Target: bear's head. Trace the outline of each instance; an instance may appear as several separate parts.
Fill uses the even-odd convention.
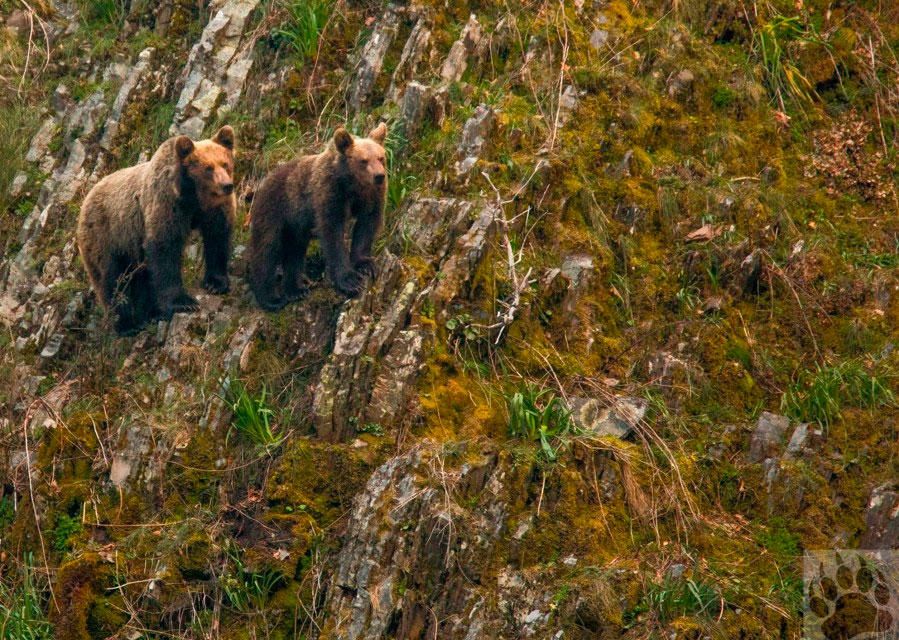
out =
[[[387,174],[386,155],[383,143],[387,133],[387,127],[385,123],[381,123],[364,138],[355,138],[343,128],[338,128],[334,135],[334,147],[346,160],[348,169],[354,184],[365,190],[373,189],[382,193],[387,187]]]
[[[234,181],[233,177],[234,163],[233,153],[234,147],[234,132],[231,126],[223,126],[212,139],[195,142],[186,136],[179,136],[175,143],[176,151],[183,170],[183,174],[193,186],[199,206],[204,210],[211,210],[228,205],[234,198]]]

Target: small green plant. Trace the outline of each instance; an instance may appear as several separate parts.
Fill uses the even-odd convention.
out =
[[[138,162],[141,152],[155,150],[168,136],[168,129],[174,116],[175,105],[168,102],[160,102],[151,106],[144,117],[137,122],[131,135],[122,141],[120,152],[123,164],[130,164]]]
[[[226,399],[233,413],[232,421],[228,436],[234,431],[247,442],[270,452],[283,442],[284,437],[276,434],[272,426],[271,421],[274,412],[267,404],[267,391],[264,385],[259,395],[254,398],[241,383],[232,382]]]
[[[248,613],[256,611],[263,611],[269,595],[284,581],[283,573],[267,567],[261,571],[249,571],[243,562],[239,551],[233,545],[227,552],[230,563],[229,570],[220,578],[220,585],[230,606],[235,610],[241,613]]]
[[[691,285],[680,288],[675,295],[682,313],[691,314],[701,305],[702,301],[700,295],[700,290],[695,285]]]
[[[719,608],[721,597],[717,590],[706,582],[689,578],[685,580],[666,577],[660,584],[651,584],[644,597],[645,610],[652,612],[659,623],[664,624],[676,618],[683,616],[708,616],[713,612],[717,612]]]
[[[873,269],[892,268],[899,266],[899,238],[897,238],[893,251],[882,253],[872,250],[869,242],[859,250],[855,251],[845,250],[840,253],[844,260],[851,263],[856,267]]]
[[[284,3],[288,17],[281,26],[273,30],[273,35],[293,49],[297,57],[298,64],[302,64],[317,51],[320,36],[327,22],[332,10],[332,0],[295,0]]]
[[[357,427],[357,433],[365,433],[377,436],[379,437],[384,435],[384,429],[380,424],[376,423],[367,423],[361,427]]]
[[[415,190],[418,180],[417,176],[400,174],[395,176],[389,177],[386,199],[386,210],[389,212],[396,211],[405,199],[408,194]]]
[[[737,95],[733,90],[726,86],[718,86],[714,91],[711,98],[714,106],[720,109],[725,109],[731,106],[735,102]]]
[[[11,572],[6,572],[0,580],[0,640],[50,640],[53,636],[52,627],[44,612],[44,597],[34,581],[32,572],[33,558],[28,553],[21,571],[21,579],[16,585],[12,580]]]
[[[24,102],[10,100],[8,104],[0,104],[0,155],[5,159],[0,165],[0,210],[4,212],[12,201],[8,188],[16,175],[25,163],[24,159],[28,148],[31,136],[38,122],[38,114]],[[30,213],[30,206],[25,213]]]
[[[785,414],[797,420],[817,423],[823,427],[827,427],[840,417],[844,407],[859,407],[871,409],[884,405],[893,404],[895,399],[892,391],[887,385],[883,377],[870,374],[859,360],[853,359],[834,365],[817,365],[815,369],[803,371],[795,382],[784,392],[781,403],[781,407]]]
[[[785,99],[792,99],[799,102],[809,102],[815,93],[811,83],[792,59],[797,48],[813,45],[826,46],[826,42],[818,35],[813,26],[804,24],[798,16],[787,16],[776,14],[756,29],[754,48],[762,63],[765,73],[765,81],[770,92],[777,102],[781,110],[785,110]]]
[[[540,446],[540,454],[549,462],[555,462],[563,445],[562,439],[573,430],[570,412],[562,399],[551,389],[538,390],[535,386],[529,384],[508,398],[507,405],[509,416],[509,425],[508,430],[510,437],[538,442]]]
[[[623,612],[624,628],[632,628],[648,615],[656,625],[664,625],[681,616],[708,617],[719,610],[722,602],[722,596],[713,586],[701,580],[691,578],[675,577],[668,575],[660,582],[651,582],[645,590],[641,599],[635,606]]]
[[[8,496],[4,495],[0,499],[0,531],[6,531],[8,527],[12,524],[15,518],[15,511],[13,501]]]
[[[68,551],[71,547],[70,539],[75,535],[82,531],[82,525],[80,519],[63,514],[58,517],[52,533],[53,545],[54,550],[61,553]]]
[[[489,372],[489,367],[483,360],[485,349],[489,348],[487,344],[485,332],[481,327],[475,324],[470,314],[466,313],[460,313],[447,320],[446,325],[448,332],[447,341],[455,356],[462,361],[464,370],[484,378]]]
[[[386,201],[386,209],[388,213],[396,211],[402,203],[407,195],[413,191],[418,183],[418,179],[416,175],[403,172],[400,166],[400,157],[408,142],[400,127],[392,126],[388,130],[384,145],[388,168],[388,181]]]
[[[613,294],[618,299],[621,309],[625,315],[628,326],[635,326],[635,321],[631,301],[631,291],[630,280],[626,273],[614,273],[611,277],[611,290]]]
[[[452,317],[446,323],[446,327],[450,334],[451,341],[462,339],[468,341],[475,341],[481,338],[481,333],[478,328],[473,325],[473,320],[470,314],[462,313]]]
[[[126,0],[78,0],[76,4],[85,25],[95,25],[100,26],[110,24],[117,24],[123,21],[127,13],[128,8]]]

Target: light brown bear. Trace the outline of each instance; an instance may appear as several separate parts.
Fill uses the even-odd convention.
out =
[[[249,282],[259,305],[266,310],[278,310],[289,302],[301,298],[307,291],[304,272],[305,258],[309,242],[314,236],[320,239],[327,273],[337,289],[350,298],[360,293],[366,277],[376,275],[371,254],[374,239],[381,225],[387,188],[386,154],[383,145],[387,132],[386,124],[382,123],[365,138],[355,138],[343,128],[339,128],[325,152],[315,155],[306,155],[277,167],[266,178],[254,196],[250,213]],[[347,222],[354,218],[351,248],[347,250],[345,237]],[[283,270],[280,288],[278,281],[278,267]]]
[[[83,202],[76,232],[78,246],[92,285],[102,306],[116,315],[116,330],[121,334],[133,334],[154,318],[169,318],[174,312],[195,310],[198,302],[184,290],[181,273],[183,249],[191,229],[198,228],[204,243],[205,275],[201,286],[213,293],[226,293],[229,288],[227,268],[236,203],[233,174],[234,131],[226,125],[212,139],[195,142],[184,135],[169,139],[160,146],[149,161],[108,175],[93,187]]]

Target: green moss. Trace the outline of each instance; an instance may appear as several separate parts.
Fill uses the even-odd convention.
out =
[[[82,527],[80,518],[62,514],[57,517],[56,524],[52,531],[52,545],[54,550],[60,553],[68,551],[71,547],[71,538],[82,532]]]

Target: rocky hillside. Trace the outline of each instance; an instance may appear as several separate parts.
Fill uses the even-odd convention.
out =
[[[899,134],[899,6],[874,0],[608,0],[384,4],[371,0],[0,0],[0,477],[0,638],[190,638],[475,639],[484,638],[799,638],[803,621],[802,553],[807,549],[899,548],[899,408],[896,404],[899,238],[895,143]],[[82,197],[102,176],[146,158],[173,133],[206,136],[225,123],[237,130],[239,211],[228,295],[199,295],[200,312],[178,315],[131,338],[116,338],[90,291],[73,238]],[[385,229],[377,246],[378,277],[360,298],[346,302],[330,288],[314,245],[310,297],[273,315],[256,308],[245,284],[246,199],[269,169],[299,153],[320,151],[340,124],[362,135],[379,121],[388,122],[389,188]],[[187,288],[198,293],[203,254],[195,238],[187,249]]]

